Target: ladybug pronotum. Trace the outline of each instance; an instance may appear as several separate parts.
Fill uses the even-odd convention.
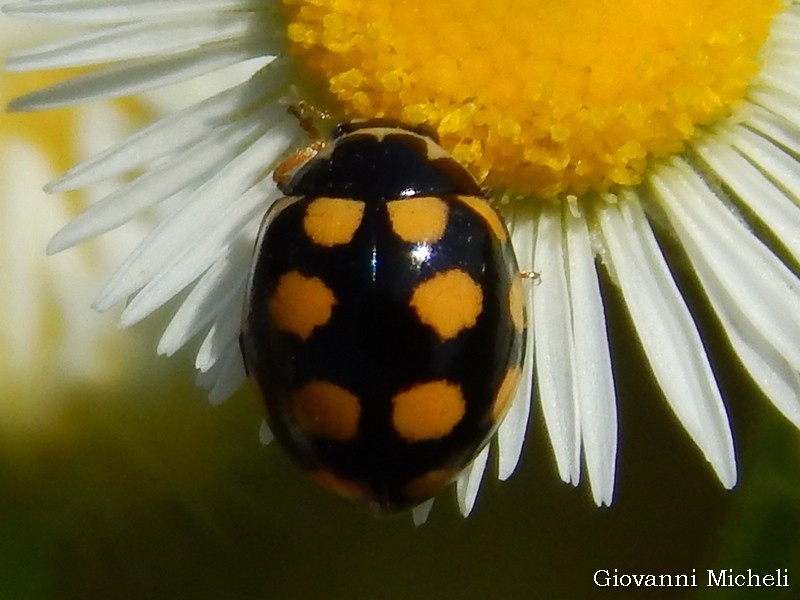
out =
[[[476,181],[426,132],[384,119],[339,124],[327,146],[289,158],[276,180],[285,196],[270,208],[261,226],[246,296],[241,343],[248,374],[256,380],[266,404],[268,421],[276,438],[297,463],[327,489],[383,513],[409,508],[435,495],[458,475],[488,442],[509,405],[519,381],[525,345],[526,319],[520,274],[505,225]]]

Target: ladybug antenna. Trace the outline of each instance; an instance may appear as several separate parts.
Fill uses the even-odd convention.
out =
[[[284,190],[291,180],[293,176],[300,168],[317,155],[328,143],[315,123],[331,119],[331,115],[327,112],[316,107],[309,102],[302,100],[298,100],[290,103],[287,101],[287,111],[297,119],[299,124],[310,137],[311,143],[307,146],[293,153],[279,164],[273,171],[273,179],[278,185],[279,189]]]
[[[288,107],[288,112],[294,116],[298,121],[300,125],[307,133],[313,142],[324,139],[316,123],[327,121],[332,119],[331,114],[327,111],[321,109],[307,101],[303,100],[291,103]]]

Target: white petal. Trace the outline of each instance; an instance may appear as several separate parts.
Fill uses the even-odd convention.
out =
[[[143,210],[181,192],[185,193],[195,188],[207,174],[221,171],[234,159],[244,142],[256,135],[262,127],[266,118],[263,112],[254,116],[234,123],[228,127],[215,132],[202,141],[173,158],[151,168],[129,183],[118,188],[114,192],[90,206],[58,232],[47,246],[48,254],[58,252],[115,228],[128,221]]]
[[[653,184],[661,200],[661,204],[680,236],[687,251],[696,262],[696,267],[708,268],[707,275],[714,275],[722,289],[728,290],[731,302],[735,302],[756,328],[768,335],[775,347],[796,369],[800,371],[800,280],[755,236],[724,206],[695,171],[682,160],[674,160],[675,169],[664,169],[664,174],[653,176]]]
[[[800,154],[800,127],[789,121],[759,106],[747,106],[747,126],[752,129],[758,132],[766,138],[773,141],[776,145],[784,147],[796,154]]]
[[[196,359],[195,367],[202,372],[211,370],[231,345],[236,345],[237,350],[241,324],[241,308],[244,296],[245,282],[241,281],[240,286],[232,291],[231,300],[228,306],[228,310],[223,311],[219,314],[200,347]]]
[[[60,22],[91,24],[111,23],[146,18],[163,17],[207,11],[234,9],[242,10],[264,8],[264,0],[140,0],[136,1],[126,0],[36,0],[28,2],[19,2],[3,5],[3,12],[20,17],[45,19]]]
[[[468,516],[473,510],[488,459],[489,449],[489,444],[487,444],[473,461],[459,476],[456,483],[456,490],[459,507],[461,512],[464,517]]]
[[[274,102],[273,96],[287,90],[290,73],[285,60],[277,59],[264,67],[248,81],[159,120],[138,132],[119,144],[77,165],[46,187],[51,192],[74,190],[105,179],[131,171],[161,157],[184,149],[202,141],[215,128],[228,126],[231,115],[248,114],[252,105]]]
[[[419,526],[425,523],[427,520],[435,500],[432,498],[418,505],[412,509],[412,518],[415,526]]]
[[[219,43],[157,60],[144,60],[107,68],[76,77],[18,98],[9,103],[8,111],[28,111],[62,107],[86,102],[131,95],[187,80],[238,63],[269,54],[269,50],[260,41],[243,43],[237,39],[231,42]]]
[[[800,204],[800,165],[795,157],[785,151],[781,147],[782,143],[773,141],[770,137],[760,135],[750,129],[740,126],[736,126],[729,129],[730,140],[732,144],[762,172],[781,187],[796,205]]]
[[[522,283],[525,288],[525,306],[529,327],[526,338],[525,356],[519,385],[513,400],[497,431],[498,478],[504,481],[512,475],[520,460],[529,423],[534,381],[533,374],[534,352],[534,336],[530,326],[532,298],[536,286],[530,278],[525,278]],[[533,249],[535,237],[535,227],[532,220],[515,214],[513,219],[509,220],[512,226],[511,235],[521,270],[531,272],[533,265]]]
[[[597,505],[610,505],[613,495],[617,441],[617,412],[604,310],[586,219],[582,216],[574,216],[565,210],[569,287],[569,304],[572,313],[573,359],[574,389],[579,410],[580,428],[586,463],[594,499]]]
[[[252,256],[252,247],[242,244],[234,247],[229,255],[213,264],[200,279],[172,318],[159,343],[157,350],[159,354],[172,355],[189,340],[221,313],[227,310],[236,314],[240,312],[243,293],[247,279],[249,260]]]
[[[131,324],[147,315],[201,274],[214,258],[218,256],[232,233],[248,222],[257,220],[270,201],[270,190],[274,190],[274,183],[269,179],[248,194],[244,193],[269,165],[290,143],[290,128],[278,126],[263,136],[235,159],[193,195],[190,202],[160,224],[142,243],[113,277],[96,301],[95,307],[103,311],[144,286],[141,297],[137,296],[124,313],[125,323]]]
[[[259,440],[262,445],[267,445],[271,443],[274,439],[274,435],[271,430],[266,420],[262,420],[259,431]]]
[[[759,87],[755,85],[748,90],[747,99],[754,104],[762,107],[773,113],[781,118],[793,123],[800,123],[800,108],[795,97],[770,87]]]
[[[749,327],[744,318],[735,320],[728,314],[735,311],[728,310],[724,301],[707,292],[711,301],[715,306],[718,315],[735,351],[753,379],[769,399],[796,427],[800,428],[800,375],[774,348],[768,338],[764,337],[762,333]]]
[[[534,269],[541,276],[533,294],[533,330],[535,338],[535,355],[537,383],[546,426],[555,455],[559,474],[563,481],[577,485],[580,479],[580,434],[578,417],[574,401],[573,382],[571,314],[567,279],[565,271],[564,242],[560,209],[547,206],[541,213],[537,232]]]
[[[796,71],[790,67],[779,64],[775,61],[768,68],[762,69],[754,80],[752,84],[763,86],[772,91],[781,92],[794,98],[800,97],[800,82],[798,79]]]
[[[498,428],[497,434],[498,478],[503,481],[507,480],[514,472],[520,460],[529,424],[534,382],[533,374],[534,356],[534,334],[529,329],[526,341],[526,353],[518,388],[507,412]],[[530,294],[526,294],[526,309],[530,315]]]
[[[253,15],[245,13],[219,14],[212,19],[202,15],[197,17],[175,21],[166,20],[160,21],[135,22],[86,33],[70,38],[63,39],[30,49],[11,53],[6,58],[6,69],[12,71],[43,70],[99,64],[150,56],[163,56],[190,50],[201,45],[242,37],[250,31],[253,24]],[[275,26],[264,31],[275,31]]]
[[[511,241],[514,248],[520,271],[524,273],[532,273],[534,269],[534,257],[536,234],[536,222],[535,215],[531,208],[531,203],[515,202],[509,207],[503,207],[503,213],[511,235]]]
[[[238,344],[231,344],[222,354],[213,371],[206,373],[204,378],[202,372],[198,376],[198,383],[208,390],[208,399],[210,404],[217,405],[223,402],[241,387],[246,379],[244,366]]]
[[[700,448],[724,485],[729,488],[736,483],[736,465],[731,432],[724,405],[699,334],[683,299],[669,271],[636,196],[632,191],[626,191],[617,206],[609,205],[598,211],[599,221],[609,251],[608,257],[638,335],[656,378],[670,406],[691,437]]]
[[[800,30],[800,16],[797,12],[797,7],[790,5],[787,11],[779,14],[775,18],[771,26],[770,35],[770,43],[776,39],[781,40],[785,38],[788,41],[800,42],[800,36],[797,31]]]
[[[720,201],[699,175],[684,161],[674,161],[674,169],[665,169],[663,176],[652,179],[663,208],[688,254],[699,280],[742,362],[771,400],[792,422],[800,427],[800,386],[797,381],[800,368],[800,280],[748,230]]]
[[[230,186],[223,195],[220,191],[218,198],[222,200],[216,222],[205,215],[200,216],[191,209],[200,204],[208,195],[209,188],[218,186],[205,186],[196,197],[192,205],[186,208],[178,215],[182,223],[191,223],[192,231],[180,239],[181,246],[174,248],[178,252],[170,256],[163,256],[163,264],[153,264],[153,275],[146,284],[129,302],[120,319],[122,326],[127,327],[146,317],[203,274],[214,260],[218,259],[226,252],[233,237],[240,231],[247,227],[253,228],[257,226],[265,209],[274,197],[274,183],[266,180],[245,194],[243,189],[238,189],[237,184],[248,185],[257,174],[243,171],[231,179]],[[252,147],[254,154],[264,146],[256,144]]]
[[[764,171],[776,177],[790,189],[800,189],[800,178],[786,170],[788,161],[796,171],[797,161],[783,154],[786,160],[781,161],[781,151],[774,147],[769,151],[762,143],[763,139],[744,130],[731,130],[708,137],[694,145],[698,153],[716,173],[726,186],[733,190],[739,199],[780,238],[795,259],[800,260],[800,208],[779,188],[765,176]],[[758,161],[758,168],[731,147],[732,143],[744,148],[752,160]]]

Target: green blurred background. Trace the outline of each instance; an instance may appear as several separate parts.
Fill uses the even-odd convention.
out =
[[[539,411],[535,410],[524,458],[516,475],[506,484],[487,478],[473,516],[460,518],[451,492],[438,500],[426,525],[415,529],[409,517],[375,518],[319,491],[289,463],[277,446],[262,447],[256,437],[262,413],[258,401],[244,391],[219,407],[211,407],[191,384],[190,349],[171,359],[152,357],[153,336],[164,323],[153,323],[129,333],[130,368],[118,385],[66,390],[51,428],[22,438],[3,433],[0,448],[0,599],[186,598],[357,598],[394,600],[424,598],[797,598],[800,580],[800,435],[760,397],[714,337],[709,337],[735,428],[740,465],[740,485],[732,492],[724,491],[661,400],[628,328],[627,318],[613,302],[608,311],[620,399],[620,446],[616,498],[611,509],[595,509],[587,489],[569,487],[559,482]],[[597,568],[624,573],[687,573],[696,568],[701,586],[707,569],[752,569],[762,573],[789,567],[790,589],[597,589],[591,580]]]

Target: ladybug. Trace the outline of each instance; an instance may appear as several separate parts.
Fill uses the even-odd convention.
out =
[[[438,143],[435,134],[382,118],[338,124],[329,142],[298,153],[275,171],[279,189],[286,195],[269,209],[261,224],[248,285],[240,341],[248,375],[256,381],[266,405],[268,421],[276,439],[312,478],[333,492],[382,513],[408,509],[434,496],[459,475],[491,438],[510,403],[520,377],[525,345],[526,319],[520,273],[506,227],[482,188]]]

